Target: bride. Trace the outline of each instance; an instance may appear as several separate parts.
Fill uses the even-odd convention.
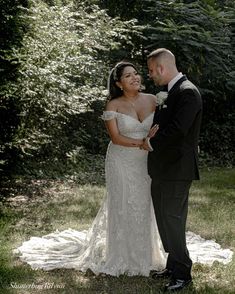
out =
[[[16,251],[22,260],[35,269],[51,270],[58,268],[74,268],[81,271],[92,270],[95,274],[104,273],[115,276],[123,274],[149,276],[151,270],[160,270],[165,268],[167,255],[164,251],[159,235],[154,214],[150,191],[150,178],[147,172],[147,152],[140,149],[146,136],[152,137],[157,132],[158,126],[151,127],[156,105],[156,96],[140,92],[141,84],[141,78],[135,66],[128,62],[120,62],[111,71],[108,82],[110,98],[102,117],[105,122],[111,141],[108,147],[105,162],[106,186],[106,196],[97,215],[88,231],[77,231],[69,229],[61,232],[55,232],[40,238],[34,237],[22,244]],[[195,261],[212,264],[215,259],[227,264],[232,259],[232,252],[228,250],[222,250],[218,244],[213,241],[205,240],[192,233],[188,233],[187,238],[191,258]]]

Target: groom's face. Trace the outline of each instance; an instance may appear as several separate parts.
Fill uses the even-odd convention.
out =
[[[163,83],[162,68],[160,64],[158,64],[156,59],[150,58],[147,63],[148,66],[149,76],[154,82],[157,85],[163,85]]]

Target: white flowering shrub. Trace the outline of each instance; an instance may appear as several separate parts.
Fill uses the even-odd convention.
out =
[[[131,43],[129,33],[135,31],[135,21],[128,21],[124,22],[110,17],[96,5],[86,5],[83,0],[75,6],[71,3],[65,6],[49,6],[41,1],[32,1],[30,9],[24,9],[23,14],[29,24],[28,29],[23,39],[23,47],[14,51],[15,57],[20,60],[19,77],[14,87],[20,97],[21,122],[13,143],[14,147],[20,149],[23,155],[30,154],[39,154],[42,149],[51,146],[48,151],[53,152],[69,143],[69,138],[63,136],[68,123],[81,113],[88,111],[91,104],[98,100],[104,101],[105,97],[104,92],[109,71],[109,61],[110,52],[119,48],[122,42]]]

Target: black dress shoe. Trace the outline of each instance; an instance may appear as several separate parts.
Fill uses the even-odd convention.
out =
[[[167,291],[174,292],[182,290],[184,288],[189,285],[192,281],[192,279],[185,280],[179,279],[172,279],[165,287],[164,291],[166,292]]]
[[[172,271],[168,269],[165,269],[161,271],[154,271],[151,275],[152,278],[155,279],[163,278],[167,278],[171,277]]]

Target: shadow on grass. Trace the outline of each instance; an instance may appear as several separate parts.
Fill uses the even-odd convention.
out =
[[[235,169],[233,168],[219,168],[213,167],[215,168],[205,168],[200,171],[201,177],[200,181],[196,181],[194,182],[196,186],[204,187],[205,186],[212,186],[215,188],[222,189],[226,188],[227,189],[235,189],[235,184],[234,180],[235,176]]]
[[[1,261],[0,272],[0,293],[8,293],[10,293],[6,291],[9,290],[14,289],[14,286],[18,284],[19,285],[21,285],[25,283],[25,277],[27,277],[27,283],[32,283],[35,279],[35,273],[32,271],[28,271],[26,267],[22,265],[23,266],[12,267],[7,264],[3,262],[3,264]],[[4,291],[5,288],[5,292]]]
[[[169,281],[165,280],[159,280],[157,281],[147,277],[143,277],[139,276],[130,277],[123,275],[118,277],[104,276],[88,276],[85,274],[79,272],[73,271],[72,275],[70,275],[69,281],[66,277],[65,293],[84,293],[82,294],[96,293],[103,294],[101,293],[116,294],[157,294],[164,293],[164,286]],[[213,285],[209,286],[204,281],[201,285],[197,278],[193,283],[179,293],[186,294],[213,294],[217,293],[224,294],[231,294],[235,292],[233,290],[227,289],[223,286]],[[63,271],[63,274],[66,275],[66,271]],[[76,278],[74,280],[74,274]]]
[[[3,278],[2,289],[9,290],[24,289],[24,291],[19,293],[33,293],[38,292],[39,289],[48,290],[53,294],[61,293],[96,294],[157,294],[164,293],[164,287],[168,280],[161,280],[157,281],[150,278],[137,276],[131,277],[124,275],[118,277],[106,276],[96,276],[85,274],[75,270],[66,269],[54,270],[49,272],[37,271],[33,271],[27,268],[28,270],[22,267],[17,267],[12,269],[0,268],[0,275],[3,269]],[[231,294],[235,291],[216,285],[207,285],[204,282],[200,284],[199,279],[195,279],[193,283],[179,293],[186,294]]]

